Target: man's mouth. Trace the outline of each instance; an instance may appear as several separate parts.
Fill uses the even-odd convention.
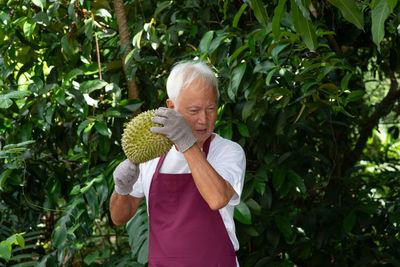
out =
[[[198,129],[196,130],[195,131],[195,132],[201,134],[205,134],[207,131],[207,129]]]

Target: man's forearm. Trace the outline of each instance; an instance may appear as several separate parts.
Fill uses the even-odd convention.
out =
[[[113,221],[115,225],[120,226],[118,225],[123,225],[129,221],[136,212],[139,206],[142,199],[143,198],[136,198],[132,196],[128,195],[121,195],[115,192],[114,192],[111,198],[110,203],[110,210],[112,221]]]
[[[183,153],[187,161],[193,177],[195,183],[200,193],[211,209],[216,210],[221,208],[227,205],[234,193],[233,187],[217,173],[207,160],[197,144],[196,144]]]

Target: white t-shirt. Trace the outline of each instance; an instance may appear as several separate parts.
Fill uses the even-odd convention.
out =
[[[235,226],[233,218],[234,206],[239,204],[244,182],[245,170],[246,166],[245,153],[240,145],[232,141],[223,138],[217,134],[213,134],[216,136],[211,141],[207,159],[208,161],[221,177],[228,181],[234,189],[235,193],[228,204],[219,210],[224,223],[235,250],[239,250],[239,244],[235,232]],[[146,201],[148,205],[148,199],[150,187],[153,175],[156,169],[159,158],[157,158],[144,163],[139,164],[140,172],[138,180],[134,185],[131,195],[138,198],[146,197]],[[161,173],[191,173],[183,153],[176,150],[174,145],[167,154],[163,164],[160,170]]]

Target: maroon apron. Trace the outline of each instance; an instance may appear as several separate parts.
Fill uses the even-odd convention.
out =
[[[158,173],[164,161],[166,154],[160,158],[152,179],[149,195],[149,225],[150,229],[149,240],[149,267],[232,267],[236,266],[236,257],[234,249],[220,214],[218,210],[212,211],[199,192],[195,184],[191,173],[179,174],[172,174]],[[211,137],[204,143],[203,150],[207,158]]]

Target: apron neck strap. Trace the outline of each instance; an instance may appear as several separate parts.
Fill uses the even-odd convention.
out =
[[[204,142],[203,147],[203,151],[206,157],[206,159],[208,154],[211,141],[212,135],[210,135],[210,137]],[[164,161],[167,154],[166,152],[160,159],[157,165],[156,170],[155,172],[158,173],[160,168],[161,168],[162,164]]]
[[[210,145],[212,136],[212,133],[204,143],[203,146],[203,152],[204,152],[206,157],[207,157],[209,150]]]

